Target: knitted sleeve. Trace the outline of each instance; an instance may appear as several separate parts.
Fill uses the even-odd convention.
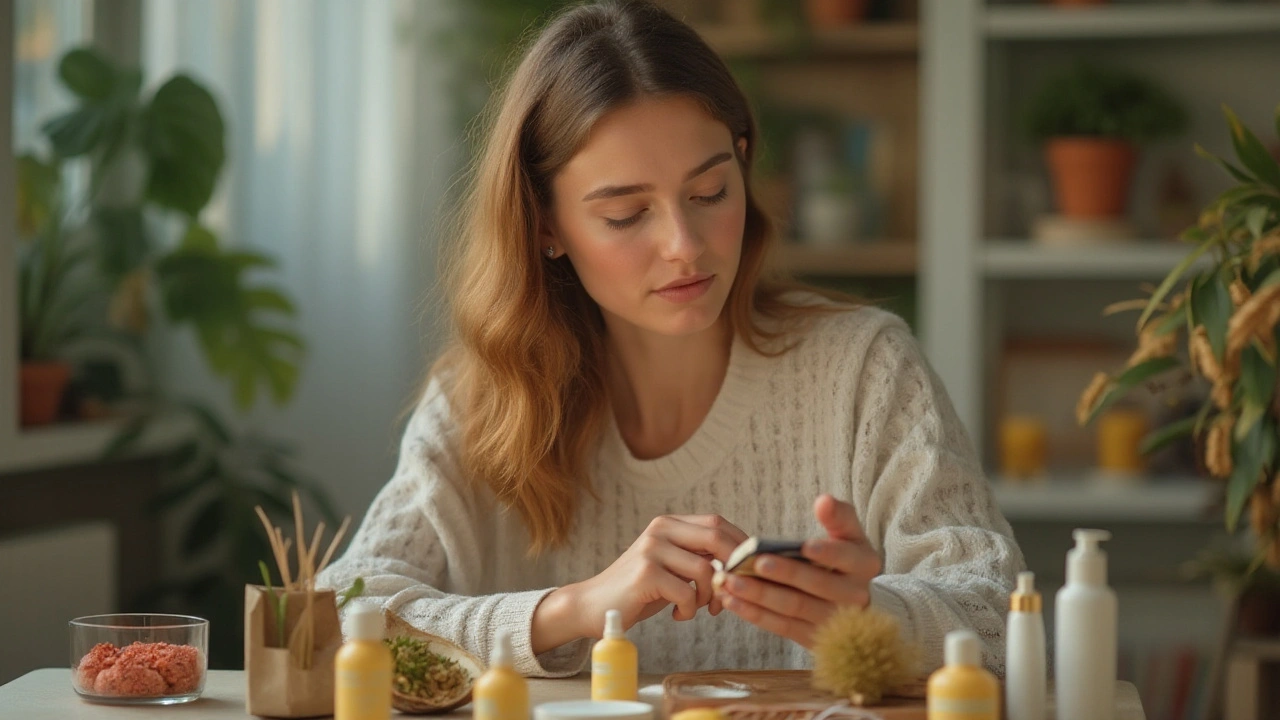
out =
[[[582,669],[590,643],[583,639],[537,656],[533,652],[531,640],[532,617],[540,601],[555,588],[483,595],[470,594],[486,564],[486,553],[491,553],[495,512],[491,496],[465,482],[447,437],[449,405],[434,381],[407,426],[394,475],[378,494],[345,553],[318,578],[318,584],[334,589],[347,587],[357,577],[363,577],[365,585],[364,601],[375,602],[418,628],[457,643],[487,662],[498,629],[507,629],[512,633],[517,671],[533,677],[557,677],[574,675]]]
[[[1010,527],[998,509],[970,441],[943,388],[907,328],[899,322],[883,327],[869,346],[858,382],[855,402],[854,499],[866,533],[884,559],[883,574],[871,583],[872,604],[898,616],[906,633],[922,647],[925,669],[941,666],[946,632],[961,628],[973,629],[983,641],[985,665],[1000,676],[1004,671],[1004,615],[1017,573],[1025,564]]]

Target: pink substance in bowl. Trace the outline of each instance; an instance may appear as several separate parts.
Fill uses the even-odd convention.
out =
[[[85,692],[108,696],[149,697],[189,694],[199,687],[203,671],[200,653],[197,648],[160,642],[154,643],[136,642],[119,650],[109,642],[96,644],[79,662],[75,671],[77,685]]]

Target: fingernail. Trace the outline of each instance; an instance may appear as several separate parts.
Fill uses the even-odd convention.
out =
[[[742,577],[732,576],[727,579],[726,584],[730,591],[735,592],[739,592],[745,589],[746,583]]]
[[[758,571],[764,574],[768,574],[772,572],[776,569],[776,563],[774,560],[767,558],[763,558],[758,561],[757,566]]]

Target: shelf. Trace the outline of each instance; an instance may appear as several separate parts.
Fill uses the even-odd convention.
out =
[[[71,465],[97,461],[123,425],[124,420],[114,419],[101,421],[65,423],[33,429],[20,429],[10,447],[4,447],[5,443],[0,442],[0,473]],[[140,451],[164,449],[188,433],[190,426],[182,421],[159,422],[160,426],[151,429],[141,440]]]
[[[912,22],[870,22],[842,28],[826,28],[814,30],[803,35],[789,36],[766,26],[748,25],[699,26],[696,30],[710,46],[723,56],[737,58],[774,59],[871,55],[913,55],[919,50],[919,26]]]
[[[986,34],[989,38],[1007,40],[1205,37],[1280,32],[1280,7],[1275,4],[1250,3],[1224,4],[1170,2],[1137,6],[1112,6],[1089,8],[1058,8],[1050,6],[994,6],[987,9],[984,22]]]
[[[778,247],[775,261],[780,268],[791,274],[816,277],[913,276],[916,272],[918,257],[917,244],[909,241],[878,241],[837,246],[808,245],[794,242],[785,242]]]
[[[1026,240],[989,240],[982,251],[982,266],[986,276],[992,278],[1042,278],[1161,279],[1191,251],[1191,246],[1174,241],[1148,240],[1070,247],[1037,244]]]
[[[1062,521],[1183,522],[1218,521],[1218,517],[1208,514],[1215,488],[1209,482],[1193,478],[1177,479],[1155,479],[1139,483],[1082,478],[1075,479],[1061,478],[1039,484],[1028,484],[994,481],[992,485],[998,504],[1009,521]]]

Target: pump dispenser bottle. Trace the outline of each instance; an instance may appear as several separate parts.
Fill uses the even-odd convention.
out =
[[[1102,530],[1076,529],[1073,534],[1077,545],[1067,554],[1066,585],[1057,593],[1055,608],[1055,663],[1057,720],[1113,720],[1117,657],[1118,608],[1116,594],[1107,585],[1106,556],[1098,544],[1111,538],[1110,533]]]

